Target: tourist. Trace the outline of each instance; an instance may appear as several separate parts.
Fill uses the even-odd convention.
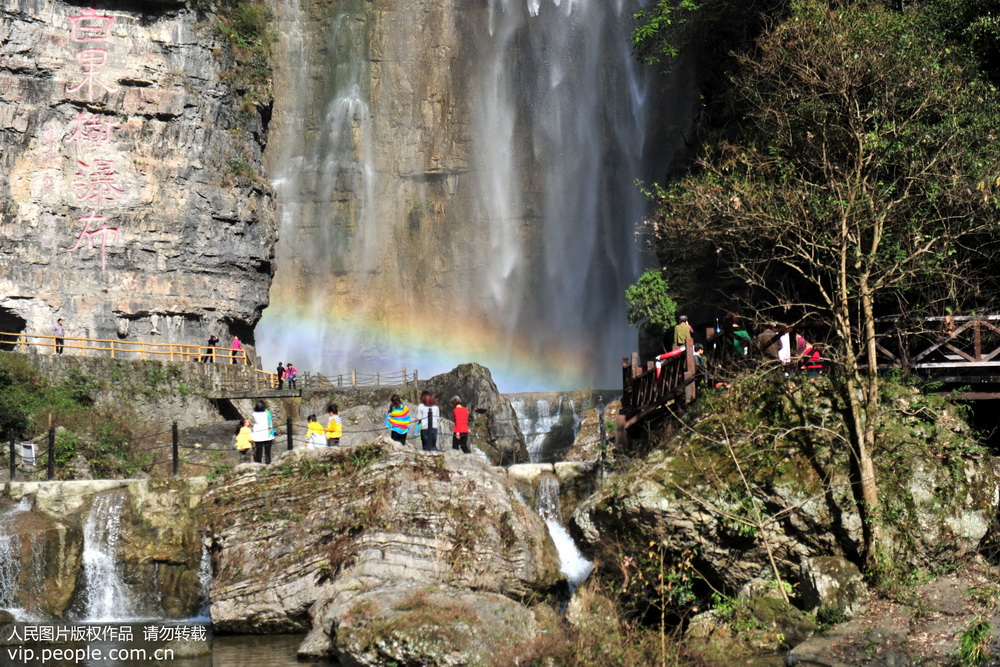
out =
[[[696,378],[709,384],[708,367],[705,356],[705,349],[703,345],[699,343],[694,345],[693,355],[695,367]]]
[[[288,384],[288,388],[291,390],[296,390],[297,371],[291,362],[288,362],[286,366],[286,380]]]
[[[402,445],[405,445],[411,419],[410,409],[402,401],[398,394],[391,395],[389,409],[386,416],[385,423],[386,427],[390,430],[390,438]]]
[[[55,350],[57,355],[62,355],[64,348],[64,344],[65,330],[62,318],[56,320],[56,323],[52,329],[53,336],[55,336]]]
[[[259,400],[255,405],[252,417],[252,426],[251,439],[254,443],[254,461],[260,463],[271,464],[271,450],[275,436],[272,413],[267,407],[265,401]]]
[[[339,406],[336,404],[330,404],[327,409],[329,417],[328,423],[325,430],[326,444],[327,447],[334,447],[339,446],[342,435],[342,421],[339,415]]]
[[[677,324],[674,329],[673,346],[674,350],[684,348],[688,345],[688,341],[692,339],[693,335],[693,329],[689,323],[687,316],[681,315]]]
[[[280,361],[277,366],[276,373],[277,388],[279,391],[283,389],[284,382],[286,374],[285,368]]]
[[[420,397],[420,404],[416,409],[417,430],[419,434],[423,451],[439,451],[437,445],[438,425],[440,421],[440,409],[437,405],[432,394],[425,390]]]
[[[236,437],[235,448],[241,457],[241,462],[248,462],[250,453],[253,446],[251,439],[251,425],[250,420],[245,418],[241,420]]]
[[[205,356],[202,357],[202,362],[205,363],[209,362],[214,363],[215,361],[215,348],[219,342],[219,338],[215,335],[211,334],[207,342],[207,347],[205,351]]]
[[[242,344],[238,336],[234,336],[231,345],[231,363],[236,364],[238,359],[241,355],[243,349]]]
[[[807,377],[817,377],[823,370],[823,364],[820,351],[816,345],[808,344],[806,349],[803,353],[802,358],[803,362],[802,369],[806,371]]]
[[[453,409],[454,419],[453,443],[452,447],[455,451],[460,449],[465,453],[471,453],[469,442],[469,410],[463,405],[459,396],[453,396],[450,402]]]
[[[778,337],[778,347],[777,356],[779,361],[786,364],[790,362],[792,358],[792,346],[790,333],[786,331]]]
[[[743,326],[735,321],[732,326],[734,353],[737,358],[743,358],[748,356],[750,347],[752,343],[752,338]]]
[[[315,414],[307,416],[307,444],[309,449],[317,449],[327,447],[327,441],[324,432],[324,428],[319,423]]]

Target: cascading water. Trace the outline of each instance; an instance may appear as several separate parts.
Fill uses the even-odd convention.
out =
[[[494,0],[472,7],[455,0],[340,2],[331,16],[327,4],[275,0],[281,41],[275,79],[276,107],[266,159],[277,191],[281,228],[271,302],[257,331],[258,349],[268,362],[292,359],[299,367],[329,372],[419,369],[424,377],[474,358],[490,367],[505,390],[617,383],[613,361],[634,348],[634,335],[625,324],[623,292],[641,268],[633,230],[647,208],[633,181],[656,179],[680,140],[666,141],[655,128],[683,127],[695,101],[686,85],[665,104],[652,82],[656,72],[637,64],[628,42],[632,15],[649,0]]]
[[[197,615],[191,620],[194,622],[200,622],[211,623],[210,613],[212,573],[211,556],[208,548],[204,541],[202,543],[202,551],[199,568],[199,609]]]
[[[24,497],[18,503],[7,508],[0,514],[0,608],[9,611],[19,620],[29,620],[28,615],[21,607],[21,594],[20,587],[23,580],[22,573],[23,553],[21,536],[16,532],[15,521],[17,516],[31,510],[30,498]]]
[[[561,395],[555,397],[554,404],[549,398],[535,397],[528,395],[520,397],[516,396],[509,398],[518,420],[518,424],[525,439],[530,462],[554,462],[572,444],[581,422],[572,398]]]
[[[567,579],[571,592],[581,585],[589,575],[593,567],[593,563],[585,558],[578,549],[574,540],[562,523],[560,503],[560,487],[558,477],[541,477],[538,482],[537,507],[539,514],[545,521],[560,558],[560,570]]]
[[[143,616],[145,596],[128,585],[125,580],[119,546],[122,523],[122,516],[126,495],[124,491],[96,495],[84,526],[83,535],[84,541],[82,561],[83,609],[82,620],[90,622],[102,622],[135,619]]]

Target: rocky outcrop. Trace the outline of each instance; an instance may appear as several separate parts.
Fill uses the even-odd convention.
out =
[[[573,515],[574,529],[593,553],[611,540],[633,545],[661,540],[676,557],[689,550],[695,554],[695,568],[714,588],[733,594],[758,577],[772,577],[771,555],[782,579],[798,583],[804,563],[816,557],[835,556],[858,562],[862,546],[861,521],[850,489],[848,453],[837,433],[839,416],[833,409],[829,384],[788,382],[769,387],[739,388],[699,406],[703,410],[669,446],[650,455],[643,463],[609,482]],[[879,560],[890,578],[910,570],[954,562],[977,552],[997,513],[1000,499],[1000,458],[982,455],[969,430],[942,398],[903,389],[886,404],[875,460],[883,496]],[[800,419],[809,424],[825,424],[825,428],[794,429]]]
[[[863,665],[942,665],[961,664],[960,647],[964,642],[968,664],[994,664],[1000,644],[1000,615],[997,611],[997,571],[974,562],[956,573],[913,586],[902,601],[875,599],[868,609],[849,621],[837,624],[794,648],[785,658],[786,665],[844,667]],[[974,659],[974,647],[981,650],[982,661]]]
[[[306,391],[301,402],[297,404],[289,401],[279,407],[278,418],[282,419],[293,411],[295,419],[302,420],[310,414],[316,414],[322,423],[326,424],[328,403],[339,404],[344,425],[344,445],[361,444],[387,432],[384,423],[390,395],[397,393],[415,409],[420,392],[427,390],[435,395],[441,409],[442,423],[439,429],[439,447],[451,448],[453,411],[450,404],[451,396],[459,395],[470,412],[470,441],[473,446],[483,451],[494,464],[504,465],[519,461],[526,461],[528,457],[518,421],[508,398],[499,392],[488,369],[478,364],[471,363],[461,365],[450,371],[413,384],[397,387],[348,389],[333,391],[320,389]]]
[[[422,389],[432,392],[440,403],[443,418],[453,419],[453,411],[449,401],[452,396],[460,396],[470,413],[471,438],[497,465],[505,465],[528,460],[524,437],[519,427],[517,417],[508,399],[500,394],[488,368],[475,363],[461,364],[451,371],[431,378],[422,385]]]
[[[231,64],[222,61],[227,48],[214,35],[215,14],[197,14],[187,2],[116,3],[92,9],[87,4],[34,0],[12,0],[0,8],[0,314],[0,329],[48,335],[57,318],[63,318],[68,336],[164,342],[203,343],[212,331],[226,341],[234,334],[252,343],[252,328],[268,300],[275,229],[271,188],[257,173],[267,133],[268,106],[236,105]]]
[[[203,517],[200,510],[201,501],[209,483],[205,478],[143,480],[129,485],[127,507],[121,533],[121,556],[126,580],[137,582],[154,582],[160,609],[167,618],[181,618],[192,615],[204,601],[200,573],[202,554],[202,533]]]
[[[359,662],[388,658],[383,643],[358,640],[383,616],[389,628],[379,639],[396,637],[404,647],[410,646],[425,624],[406,600],[427,599],[440,608],[470,605],[489,625],[496,610],[495,628],[457,630],[471,646],[483,636],[525,628],[528,619],[515,602],[558,590],[562,583],[557,553],[540,517],[516,497],[503,474],[476,457],[459,454],[424,454],[380,440],[348,449],[298,450],[284,454],[269,468],[250,463],[238,467],[206,496],[214,573],[211,614],[216,628],[224,632],[271,632],[312,630],[299,652]],[[440,648],[442,639],[430,641]]]

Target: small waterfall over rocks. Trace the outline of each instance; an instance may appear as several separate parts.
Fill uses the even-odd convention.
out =
[[[17,620],[30,620],[27,613],[21,608],[19,590],[22,579],[22,564],[31,562],[31,558],[26,561],[23,556],[23,545],[21,537],[16,531],[14,523],[16,515],[25,513],[31,509],[31,502],[29,498],[22,498],[18,503],[7,508],[0,515],[0,608],[12,613]]]
[[[156,617],[160,615],[152,607],[149,593],[145,594],[136,587],[130,586],[126,581],[120,547],[123,510],[127,495],[124,490],[95,496],[83,530],[84,543],[82,560],[83,622],[104,622]]]
[[[583,556],[572,537],[562,523],[560,504],[560,486],[559,479],[555,477],[543,476],[538,483],[537,508],[540,515],[545,521],[560,558],[560,570],[566,578],[572,593],[586,580],[593,568],[593,563]]]
[[[581,422],[573,399],[569,396],[561,395],[556,396],[554,401],[549,398],[526,395],[522,397],[511,398],[511,404],[517,416],[519,426],[525,438],[530,463],[553,462],[560,459],[563,452],[572,445]]]

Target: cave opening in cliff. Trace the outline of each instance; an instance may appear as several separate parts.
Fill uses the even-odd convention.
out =
[[[26,327],[26,320],[13,311],[7,308],[0,307],[0,333],[7,334],[19,334],[24,332]],[[11,338],[5,336],[0,341],[0,350],[10,351],[15,349],[15,344]]]

